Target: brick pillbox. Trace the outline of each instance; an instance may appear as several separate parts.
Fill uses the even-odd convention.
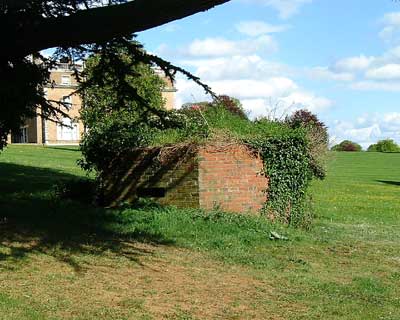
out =
[[[114,160],[108,169],[101,173],[103,200],[104,204],[114,206],[124,202],[132,202],[141,197],[148,197],[163,205],[172,205],[182,208],[200,208],[208,210],[217,208],[224,211],[243,213],[258,213],[267,200],[266,191],[268,187],[268,178],[263,175],[263,162],[258,153],[244,145],[236,143],[209,143],[204,145],[188,144],[136,149]]]

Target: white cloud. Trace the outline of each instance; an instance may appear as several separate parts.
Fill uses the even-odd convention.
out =
[[[400,11],[385,14],[381,21],[384,25],[380,35],[391,43],[392,47],[379,56],[370,56],[362,55],[345,58],[337,61],[329,71],[353,73],[354,80],[348,87],[354,90],[371,91],[377,91],[400,92],[400,46],[393,45],[395,40],[400,40]]]
[[[386,52],[384,54],[382,58],[382,61],[387,62],[399,61],[400,59],[400,46],[396,46],[390,49]]]
[[[382,39],[386,41],[390,41],[393,36],[394,32],[395,34],[396,28],[393,26],[386,26],[380,31],[379,35]]]
[[[318,67],[308,70],[308,75],[312,78],[320,80],[345,81],[349,82],[349,88],[354,90],[371,91],[388,91],[395,92],[400,91],[400,46],[395,46],[379,56],[371,56],[361,55],[344,58],[337,61],[330,67]]]
[[[288,104],[280,99],[276,99],[272,98],[262,98],[246,99],[240,100],[244,108],[249,114],[250,118],[254,119],[264,117],[271,119],[276,119],[280,120],[285,118],[285,116],[293,112],[298,109],[299,105]]]
[[[286,114],[298,109],[306,107],[313,112],[320,112],[328,108],[333,105],[332,101],[326,98],[318,96],[301,88],[296,82],[289,77],[290,73],[292,72],[288,66],[267,61],[256,55],[251,55],[247,56],[239,56],[194,60],[185,60],[181,64],[196,68],[195,74],[208,84],[218,94],[226,94],[240,99],[247,110],[251,112],[251,117],[268,116],[273,109],[280,114]],[[193,84],[191,85],[189,81],[185,80],[177,84],[178,92],[178,105],[187,102],[193,102],[207,99],[205,95]]]
[[[313,112],[320,112],[325,110],[329,108],[333,105],[333,101],[329,99],[323,97],[319,97],[312,93],[304,91],[297,91],[292,93],[288,96],[281,99],[289,105],[296,105],[300,108],[304,107]]]
[[[224,94],[235,97],[240,99],[245,109],[250,112],[251,117],[270,116],[273,111],[278,118],[290,113],[297,109],[306,108],[313,112],[322,112],[333,105],[333,101],[316,95],[303,89],[290,78],[282,77],[274,77],[264,80],[244,79],[209,81],[203,79],[213,90],[218,95]],[[183,103],[210,100],[202,91],[202,89],[189,80],[184,79],[180,79],[177,83],[178,92],[177,97],[178,106],[182,105]]]
[[[215,57],[250,54],[261,50],[265,52],[276,52],[278,47],[274,39],[268,35],[264,35],[256,38],[237,41],[233,41],[222,38],[208,38],[200,40],[198,39],[194,40],[187,48],[183,50],[186,55],[193,57]]]
[[[384,80],[391,80],[400,79],[400,64],[388,64],[386,65],[368,70],[365,75],[367,79]]]
[[[388,113],[384,114],[383,118],[385,122],[390,123],[392,122],[397,123],[398,126],[400,126],[400,113],[398,112],[390,112],[392,113]]]
[[[262,115],[267,116],[271,106],[278,104],[281,112],[307,107],[310,111],[321,112],[334,104],[332,100],[318,95],[303,88],[290,77],[298,71],[285,65],[263,59],[259,54],[268,50],[276,50],[275,40],[266,32],[277,32],[283,29],[265,24],[260,25],[260,32],[253,31],[254,25],[247,25],[243,24],[236,26],[243,32],[255,37],[243,40],[235,41],[223,38],[208,38],[195,40],[179,51],[181,59],[178,64],[187,67],[205,83],[210,86],[217,95],[229,95],[241,100],[245,108],[249,110],[253,117]],[[190,81],[179,77],[176,84],[178,90],[176,102],[178,107],[185,103],[210,100],[199,86]],[[332,72],[331,77],[344,80],[350,75],[339,73],[335,76]],[[160,50],[168,52],[169,48],[161,45]],[[177,53],[173,56],[176,60]]]
[[[279,12],[279,17],[283,19],[287,19],[298,13],[301,7],[304,5],[312,2],[312,0],[241,0],[241,2],[263,5],[271,7],[275,9]]]
[[[382,20],[384,26],[380,33],[379,34],[382,39],[389,42],[394,40],[398,34],[400,30],[400,12],[393,12],[385,14]]]
[[[368,57],[364,55],[359,55],[361,56],[350,57],[342,59],[336,62],[335,67],[336,70],[349,72],[360,71],[367,69],[372,63],[375,59],[375,57]]]
[[[344,81],[346,81],[345,82],[354,80],[354,76],[352,73],[346,72],[334,72],[329,69],[330,68],[324,67],[316,67],[309,70],[309,75],[314,79],[323,80]]]
[[[291,93],[287,96],[279,97],[279,96],[259,98],[243,99],[241,101],[244,107],[250,114],[251,118],[267,117],[271,119],[281,119],[299,109],[306,109],[314,113],[319,113],[324,111],[333,105],[333,101],[322,97],[319,97],[312,93],[305,91],[298,90]]]
[[[399,92],[400,90],[400,82],[390,82],[368,81],[359,81],[351,84],[350,88],[355,90],[364,91],[382,91],[395,92]]]
[[[330,125],[330,134],[334,143],[338,143],[341,141],[346,139],[354,141],[361,144],[365,150],[370,145],[377,142],[379,140],[390,138],[400,142],[400,113],[396,112],[390,112],[392,113],[376,114],[365,114],[359,117],[356,122],[340,121],[334,121],[332,125]]]
[[[392,12],[384,15],[383,22],[388,25],[400,26],[400,12]]]
[[[298,89],[298,85],[291,79],[283,77],[276,77],[264,80],[242,79],[230,80],[208,81],[207,79],[203,79],[213,90],[216,94],[220,95],[224,94],[241,99],[252,99],[287,96]],[[189,80],[182,79],[176,83],[179,97],[180,95],[180,100],[184,100],[184,98],[191,97],[194,91],[196,95],[195,99],[203,100],[206,98],[205,95],[200,94],[199,90],[196,90],[197,85]]]
[[[177,91],[175,103],[177,108],[180,108],[183,104],[191,102],[210,101],[211,97],[207,95],[201,87],[193,82],[184,78],[180,76],[176,80],[175,85],[178,91]]]
[[[221,80],[244,79],[256,79],[260,80],[283,75],[288,76],[292,71],[285,65],[268,61],[255,54],[253,55],[237,55],[229,57],[224,57],[208,59],[185,60],[180,63],[185,66],[196,68],[196,75],[202,78],[206,78],[212,81]]]
[[[287,25],[272,25],[262,21],[242,21],[235,26],[237,31],[241,33],[252,37],[272,33],[282,32],[288,29],[290,27]]]
[[[271,78],[267,80],[239,79],[237,80],[225,80],[214,82],[210,82],[211,87],[219,94],[225,94],[239,98],[263,98],[281,96],[287,96],[291,92],[298,89],[298,85],[292,80],[288,78],[282,77],[278,77],[276,78]]]

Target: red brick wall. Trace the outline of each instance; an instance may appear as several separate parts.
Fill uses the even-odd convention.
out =
[[[164,196],[149,197],[162,204],[174,205],[178,207],[186,207],[199,208],[198,180],[197,147],[193,151],[193,146],[181,146],[173,148],[149,148],[137,149],[119,158],[114,160],[109,169],[105,170],[101,175],[103,183],[103,204],[108,205],[116,205],[123,202],[131,202],[137,199],[141,193],[148,191],[165,191]]]
[[[263,163],[258,154],[255,153],[244,146],[235,144],[236,145],[221,146],[211,145],[204,147],[199,150],[199,182],[200,208],[211,209],[217,207],[225,211],[240,212],[257,212],[260,210],[267,199],[265,190],[268,185],[268,179],[262,174],[263,170]]]
[[[222,145],[209,144],[205,146],[183,146],[177,147],[137,149],[126,155],[115,160],[108,170],[104,171],[101,175],[104,183],[104,202],[108,205],[115,205],[122,202],[131,202],[138,198],[138,194],[144,190],[162,189],[166,193],[161,197],[152,198],[161,204],[174,205],[178,207],[187,207],[209,209],[218,208],[225,211],[257,213],[262,207],[266,200],[265,190],[268,184],[268,179],[261,174],[263,170],[263,163],[258,154],[244,146],[236,144]]]

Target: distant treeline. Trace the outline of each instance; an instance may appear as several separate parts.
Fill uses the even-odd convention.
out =
[[[385,139],[379,141],[375,144],[371,144],[366,151],[371,152],[400,152],[400,146],[392,139]],[[359,152],[362,151],[362,146],[357,143],[349,140],[345,140],[340,143],[332,147],[331,150],[334,151],[355,152]]]

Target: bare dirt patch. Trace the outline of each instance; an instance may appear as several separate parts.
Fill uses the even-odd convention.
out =
[[[265,309],[267,302],[274,298],[274,289],[245,267],[228,265],[211,259],[199,253],[172,247],[126,242],[120,255],[106,251],[100,256],[96,255],[69,253],[61,250],[51,252],[29,253],[24,261],[7,270],[6,265],[13,263],[4,259],[0,267],[0,291],[10,296],[37,306],[45,315],[58,318],[85,319],[100,317],[117,319],[284,319],[276,315],[269,314]],[[12,243],[2,243],[9,248],[28,247],[29,243],[22,244]]]

